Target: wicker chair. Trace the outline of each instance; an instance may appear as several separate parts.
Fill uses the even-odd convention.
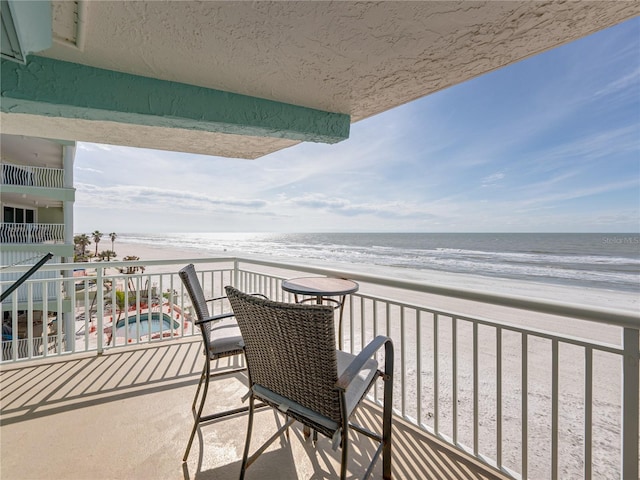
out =
[[[218,359],[236,355],[240,355],[244,353],[241,334],[232,312],[211,316],[207,304],[214,301],[223,301],[226,297],[206,299],[204,295],[193,264],[189,264],[179,271],[179,275],[188,293],[197,317],[195,324],[199,326],[202,334],[204,349],[204,353],[207,357],[193,401],[192,408],[194,415],[194,423],[184,456],[183,461],[187,460],[198,427],[201,423],[247,411],[248,407],[241,407],[209,415],[202,416],[208,390],[210,378],[246,370],[244,367],[212,374],[210,363]],[[199,394],[204,382],[204,390],[196,412],[196,406]]]
[[[342,446],[340,479],[345,479],[349,446],[347,426],[379,442],[379,446],[364,476],[368,478],[381,452],[383,459],[383,479],[391,479],[391,427],[393,372],[393,344],[388,337],[378,336],[357,356],[336,349],[333,307],[324,305],[282,303],[256,298],[227,285],[226,292],[244,339],[250,386],[249,418],[240,478],[244,478],[245,472],[258,456],[296,420],[313,430],[332,439],[334,448]],[[249,449],[256,398],[285,414],[289,419],[271,438],[249,458]],[[378,377],[384,380],[384,400],[381,436],[360,426],[349,423],[349,419]],[[372,356],[385,345],[385,362],[384,373],[378,369],[378,363]]]

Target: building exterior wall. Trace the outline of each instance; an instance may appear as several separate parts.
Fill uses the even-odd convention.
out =
[[[0,266],[33,265],[48,253],[54,254],[49,263],[63,263],[73,261],[73,207],[75,196],[73,185],[73,162],[75,155],[75,144],[73,143],[3,134],[1,143],[0,182]],[[54,301],[60,294],[47,287],[45,296],[45,282],[32,282],[30,286],[22,285],[2,305],[3,327],[7,326],[14,338],[21,338],[27,328],[26,322],[35,322],[32,328],[43,323],[48,317],[62,319],[55,324],[64,326],[64,331],[70,336],[74,327],[71,302],[63,302],[62,311],[58,311],[60,304]],[[0,272],[3,291],[21,277],[22,273]],[[30,276],[30,280],[60,278],[60,271],[39,271]],[[47,312],[39,311],[38,318],[26,319],[22,313],[30,303],[34,309],[46,307]]]

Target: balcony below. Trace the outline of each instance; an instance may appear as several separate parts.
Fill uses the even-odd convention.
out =
[[[0,242],[4,244],[60,244],[65,242],[64,235],[64,224],[40,223],[0,223]]]
[[[7,163],[0,164],[0,184],[7,186],[13,185],[22,186],[48,188],[64,188],[64,169],[60,168],[51,168],[28,165],[19,165]]]
[[[104,478],[167,479],[171,478],[234,479],[238,477],[246,430],[246,414],[204,425],[195,441],[188,461],[184,466],[181,460],[192,424],[191,403],[204,359],[199,338],[193,337],[126,348],[115,348],[100,356],[86,353],[9,365],[0,366],[0,387],[2,391],[2,404],[0,412],[1,454],[0,478],[5,479],[100,479]],[[505,478],[398,418],[394,416],[393,449],[393,479],[435,478],[442,479],[498,479]],[[337,478],[340,451],[333,452],[329,439],[320,438],[316,447],[303,439],[301,426],[297,423],[292,429],[288,440],[284,437],[273,444],[248,471],[247,479],[320,479]],[[236,373],[214,379],[208,400],[209,412],[239,404],[246,390],[244,376]],[[353,433],[348,478],[360,478],[374,449],[373,442]],[[267,439],[283,419],[265,408],[256,415],[252,446]],[[375,430],[379,424],[379,408],[371,403],[358,413],[358,421]],[[224,369],[241,360],[236,357],[222,362],[217,368]],[[377,462],[373,478],[381,478],[381,462]]]

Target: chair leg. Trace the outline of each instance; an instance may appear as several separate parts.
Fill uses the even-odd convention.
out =
[[[195,395],[193,400],[192,407],[192,411],[195,411],[196,407],[197,400],[203,381],[204,380],[206,376],[207,362],[203,365],[203,368]]]
[[[201,418],[204,407],[209,385],[210,371],[210,363],[209,359],[206,359],[201,380],[199,384],[193,404],[192,409],[193,411],[195,409],[196,399],[203,381],[204,379],[204,388],[203,393],[198,410],[195,416],[194,423],[186,449],[183,458],[183,462],[186,462]]]
[[[348,453],[349,446],[348,441],[348,432],[349,428],[348,423],[342,428],[341,441],[342,445],[341,447],[342,451],[341,460],[341,468],[340,479],[345,480],[347,475]]]
[[[247,466],[252,428],[254,409],[254,398],[252,394],[250,397],[248,424],[247,425],[247,433],[246,437],[242,463],[240,475],[240,480],[243,480],[244,478]]]

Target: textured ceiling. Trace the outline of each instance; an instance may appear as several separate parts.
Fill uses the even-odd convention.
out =
[[[60,143],[43,139],[1,134],[0,137],[0,150],[2,161],[15,164],[24,164],[37,167],[62,168],[63,164],[63,147]]]
[[[22,165],[28,165],[33,167],[62,168],[63,164],[63,145],[57,142],[44,139],[2,134],[0,138],[0,155],[3,163]],[[60,207],[62,203],[49,197],[30,194],[26,200],[23,193],[9,193],[2,191],[2,198],[3,204],[17,206],[24,206],[26,201],[30,206],[39,206]]]
[[[95,2],[54,2],[54,47],[38,55],[117,71],[227,91],[332,112],[350,114],[352,122],[357,121],[610,26],[640,14],[640,3],[623,1],[583,2],[574,1],[520,2],[493,1],[349,2],[226,2],[101,1]],[[82,140],[247,157],[244,136],[203,134],[195,145],[187,132],[175,131],[171,143],[162,129],[144,131],[144,139],[135,140],[137,127],[108,130],[110,138],[101,140],[101,126],[84,124],[80,130],[92,130]],[[7,124],[7,114],[2,119],[13,134],[28,128],[55,133],[62,139],[73,125],[63,119],[46,121],[26,122],[17,115]],[[297,143],[290,140],[253,138],[249,142],[254,157]]]

